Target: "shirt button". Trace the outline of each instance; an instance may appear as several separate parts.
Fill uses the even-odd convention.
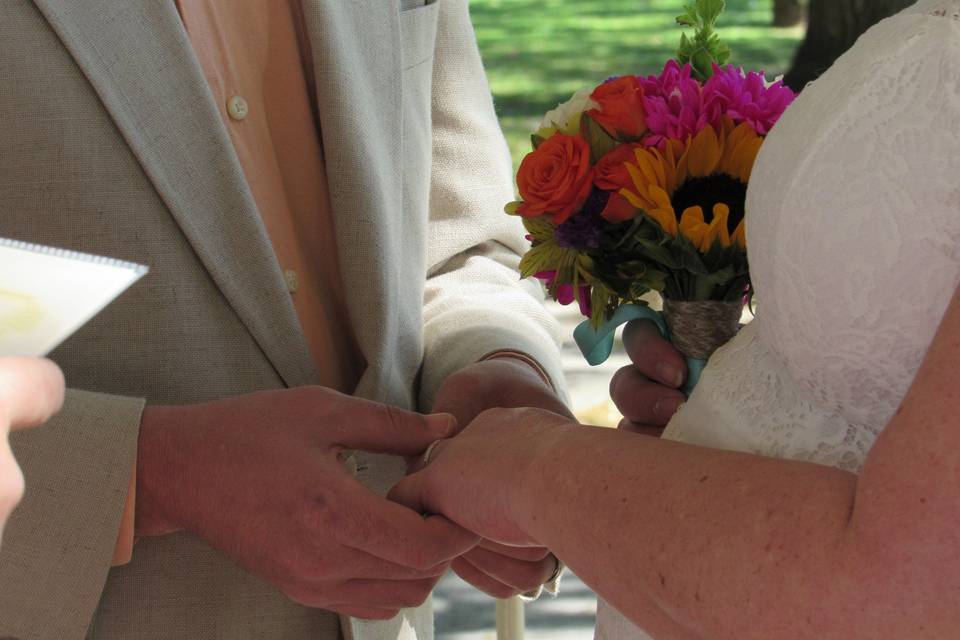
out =
[[[287,286],[288,292],[292,294],[296,292],[298,288],[299,284],[299,280],[298,275],[296,271],[291,269],[284,270],[284,278]]]
[[[240,121],[246,118],[249,112],[249,106],[246,100],[240,96],[233,96],[227,100],[227,110],[230,117],[235,120]]]

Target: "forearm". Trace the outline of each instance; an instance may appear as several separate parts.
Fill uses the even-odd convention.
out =
[[[626,615],[649,626],[651,621],[669,633],[683,627],[695,637],[725,638],[786,637],[780,624],[790,624],[789,637],[827,638],[848,620],[863,616],[845,608],[859,606],[860,598],[851,598],[848,591],[864,590],[850,565],[850,542],[847,527],[856,489],[856,476],[826,467],[701,448],[596,428],[563,429],[531,466],[513,507],[522,528],[558,555],[572,569]]]

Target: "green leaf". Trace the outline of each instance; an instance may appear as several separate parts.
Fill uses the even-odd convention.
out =
[[[586,113],[581,120],[581,134],[590,146],[591,152],[591,164],[595,165],[603,157],[612,150],[617,147],[618,143],[603,127]]]
[[[680,265],[680,268],[696,275],[705,275],[710,272],[704,264],[699,251],[688,239],[682,236],[678,236],[674,244],[675,250],[675,256]]]
[[[695,77],[703,83],[713,75],[713,64],[723,65],[727,63],[731,56],[730,49],[723,43],[715,32],[716,23],[725,8],[725,0],[696,0],[694,4],[685,5],[683,14],[675,19],[680,26],[694,28],[694,34],[692,38],[682,33],[676,60],[682,64],[690,64]]]
[[[531,141],[533,149],[536,150],[546,139],[543,137],[536,134],[531,134]]]
[[[527,217],[523,218],[523,225],[528,232],[533,238],[535,242],[549,242],[554,240],[556,226],[546,217],[541,216],[539,217]]]
[[[668,268],[674,269],[680,267],[672,252],[665,246],[661,243],[643,239],[638,242],[644,253],[651,259]]]
[[[564,261],[565,255],[568,250],[557,245],[553,242],[544,242],[533,247],[524,255],[520,262],[519,269],[523,278],[531,277],[540,272],[558,270]]]
[[[523,203],[520,201],[515,201],[506,204],[504,208],[505,213],[512,215],[519,215],[519,210],[518,212],[519,205]]]

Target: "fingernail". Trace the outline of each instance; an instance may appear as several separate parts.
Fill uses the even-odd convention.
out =
[[[666,362],[659,362],[656,367],[657,375],[660,382],[679,389],[683,382],[683,372],[681,368],[673,364]]]
[[[426,417],[431,428],[437,431],[439,437],[446,437],[454,433],[456,426],[456,420],[452,414],[440,413],[438,414],[431,414]]]
[[[660,418],[668,419],[674,415],[682,402],[682,399],[674,397],[661,397],[656,402],[653,409],[653,413]]]

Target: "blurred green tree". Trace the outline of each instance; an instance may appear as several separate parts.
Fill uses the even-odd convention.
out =
[[[791,27],[800,24],[803,20],[805,15],[804,8],[805,3],[800,0],[773,0],[773,26],[778,27]]]

